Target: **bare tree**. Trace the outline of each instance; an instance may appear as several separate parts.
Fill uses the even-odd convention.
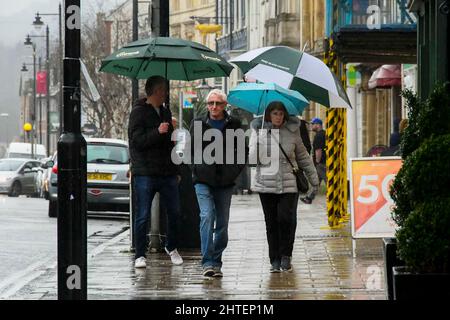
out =
[[[100,101],[94,101],[86,81],[82,79],[82,87],[83,110],[89,123],[93,123],[98,129],[97,137],[127,139],[127,130],[128,118],[131,108],[131,83],[128,78],[101,73],[99,71],[101,64],[101,60],[111,53],[107,51],[106,42],[108,35],[105,22],[105,13],[100,11],[97,15],[96,19],[88,19],[83,26],[82,41],[82,59],[101,97]],[[123,42],[127,42],[127,38],[131,31],[122,29],[118,36],[125,38]]]

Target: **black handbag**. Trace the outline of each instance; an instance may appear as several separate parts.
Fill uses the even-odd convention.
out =
[[[300,168],[295,167],[292,163],[290,159],[287,155],[279,142],[278,143],[279,147],[286,159],[287,159],[293,170],[293,173],[296,178],[297,187],[299,192],[302,193],[306,193],[309,189],[309,185],[307,180],[302,169]]]

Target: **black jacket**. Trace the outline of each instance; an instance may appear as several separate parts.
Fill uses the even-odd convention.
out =
[[[300,133],[302,141],[308,153],[311,154],[311,148],[312,150],[311,142],[309,136],[308,130],[306,124],[307,122],[304,120],[299,120],[301,121],[300,128]]]
[[[191,140],[191,167],[194,184],[199,183],[206,184],[212,187],[226,187],[233,186],[237,177],[245,166],[245,164],[237,164],[237,140],[235,137],[234,146],[234,160],[233,164],[226,164],[226,137],[225,130],[230,129],[242,129],[241,121],[225,113],[225,124],[222,131],[223,135],[223,164],[206,164],[202,155],[202,164],[194,164],[194,141],[199,138],[194,137],[194,122],[200,122],[202,125],[202,137],[206,130],[214,128],[209,124],[209,112],[207,115],[201,118],[194,119],[191,124],[190,130]],[[207,146],[214,141],[202,141],[202,153]],[[239,152],[244,152],[245,162],[247,162],[248,148],[246,142],[245,149]]]
[[[152,106],[146,103],[146,99],[139,99],[135,104],[130,114],[128,132],[132,174],[138,176],[167,176],[179,174],[179,170],[173,163],[171,159],[171,155],[174,144],[171,140],[171,136],[174,129],[171,120],[172,116],[170,110],[162,106],[160,108],[160,116]],[[165,134],[160,134],[158,128],[162,122],[169,122],[169,132]]]

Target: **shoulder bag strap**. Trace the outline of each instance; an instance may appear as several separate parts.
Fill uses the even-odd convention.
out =
[[[291,166],[294,172],[296,173],[299,169],[293,165],[293,164],[282,147],[280,143],[275,137],[271,135],[278,144],[280,149],[287,160]],[[270,130],[269,133],[270,135]]]

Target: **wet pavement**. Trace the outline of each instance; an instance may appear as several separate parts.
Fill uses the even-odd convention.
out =
[[[48,217],[48,200],[24,197],[12,198],[0,194],[0,300],[7,298],[31,280],[46,272],[48,268],[56,264],[57,252],[57,219]],[[124,231],[124,227],[128,228],[127,220],[123,220],[107,218],[93,218],[89,217],[87,227],[89,249],[92,250],[111,238]]]
[[[129,250],[129,231],[124,232],[89,252],[88,299],[253,299],[300,299],[304,300],[327,299],[339,300],[344,299],[386,300],[384,285],[382,239],[371,239],[357,240],[354,257],[349,223],[340,229],[331,230],[327,226],[325,197],[320,195],[312,205],[299,203],[298,225],[293,255],[293,272],[273,274],[269,273],[269,264],[264,221],[258,195],[240,195],[233,197],[229,230],[229,244],[223,255],[223,269],[224,277],[220,279],[205,279],[201,274],[200,255],[199,250],[181,251],[185,263],[181,266],[173,266],[165,253],[149,253],[149,264],[146,270],[134,270],[133,255]],[[50,266],[41,276],[27,284],[9,299],[56,299],[56,269]]]

